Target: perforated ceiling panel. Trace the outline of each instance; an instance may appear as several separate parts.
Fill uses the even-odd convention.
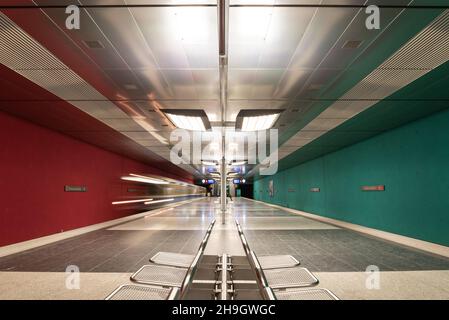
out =
[[[155,148],[160,156],[169,159],[169,149],[166,143],[166,137],[155,128],[151,127],[140,117],[136,118],[129,115],[103,95],[23,30],[0,11],[0,63],[11,69],[29,80],[111,127],[151,150]],[[196,172],[193,168],[189,166],[182,167],[190,172]]]
[[[449,11],[445,11],[429,25],[404,45],[394,54],[351,89],[302,129],[279,148],[280,159],[285,157],[346,121],[402,88],[449,60]],[[291,146],[298,146],[295,150],[291,151]],[[361,97],[365,99],[353,101]]]

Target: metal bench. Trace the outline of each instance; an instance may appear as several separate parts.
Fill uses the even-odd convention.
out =
[[[261,266],[264,270],[270,269],[287,268],[298,266],[301,263],[291,255],[270,255],[266,256],[258,256],[258,259]]]
[[[109,295],[105,300],[173,300],[176,295],[178,291],[178,288],[165,288],[153,286],[131,285],[122,285]]]
[[[200,245],[197,253],[186,267],[173,266],[153,263],[143,266],[130,277],[131,281],[144,285],[134,285],[126,284],[119,287],[106,298],[106,300],[163,300],[179,298],[190,285],[192,277],[197,268],[198,262],[202,255],[206,244],[215,221],[213,219]],[[157,261],[166,263],[171,262],[182,254],[164,252],[160,252],[151,258]],[[182,255],[183,261],[178,263],[186,264],[189,255]]]
[[[340,300],[332,292],[326,289],[320,288],[314,288],[310,289],[309,288],[305,289],[293,289],[279,290],[271,291],[272,295],[278,300]]]
[[[193,260],[195,257],[195,255],[177,253],[167,252],[157,252],[150,260],[150,261],[156,264],[169,266],[178,267],[188,268],[191,264]]]
[[[290,268],[273,269],[265,270],[264,269],[264,273],[267,280],[269,286],[274,289],[285,288],[307,287],[316,285],[320,282],[318,280],[308,269],[300,267],[294,267]]]
[[[142,284],[155,285],[166,287],[181,287],[184,278],[187,272],[188,268],[183,268],[152,264],[142,266],[137,272],[136,272],[130,277],[131,281]]]

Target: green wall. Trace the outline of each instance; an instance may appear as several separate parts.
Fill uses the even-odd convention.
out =
[[[263,201],[369,227],[440,244],[449,245],[449,109],[381,134],[364,141],[277,173],[276,175],[263,177],[254,183],[254,198]],[[369,192],[359,189],[364,185],[385,185],[386,190],[382,192],[373,191]],[[268,191],[269,180],[274,182],[274,197],[270,197]],[[322,192],[310,192],[310,188],[319,187]]]

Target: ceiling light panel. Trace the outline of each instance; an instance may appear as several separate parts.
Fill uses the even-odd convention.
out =
[[[170,110],[163,110],[163,111],[173,124],[177,127],[183,129],[195,131],[205,131],[211,129],[210,123],[206,114],[204,110],[198,109],[172,109]]]
[[[275,123],[279,117],[282,110],[271,111],[259,110],[261,111],[255,110],[242,110],[237,117],[236,124],[236,128],[242,131],[255,131],[266,130],[272,127]]]
[[[205,131],[206,130],[204,125],[201,120],[201,118],[197,117],[186,116],[180,115],[168,114],[168,116],[175,126],[182,129],[193,130]]]
[[[234,161],[236,162],[232,162],[231,165],[232,166],[238,166],[246,164],[246,161]]]
[[[202,161],[203,165],[210,166],[216,166],[217,164],[216,162],[212,161]]]

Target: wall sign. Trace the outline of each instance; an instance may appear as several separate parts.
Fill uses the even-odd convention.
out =
[[[362,186],[361,189],[363,191],[385,191],[385,185],[378,185],[374,186]]]
[[[316,187],[312,188],[311,187],[310,192],[320,192],[320,188]]]
[[[87,192],[87,187],[85,186],[73,186],[67,185],[64,187],[64,191],[67,192]]]
[[[288,192],[291,193],[295,192],[295,189],[293,188],[288,188]]]

